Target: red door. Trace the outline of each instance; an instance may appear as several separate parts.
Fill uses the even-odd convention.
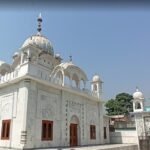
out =
[[[78,141],[77,128],[77,124],[70,124],[70,146],[77,146],[78,145]]]

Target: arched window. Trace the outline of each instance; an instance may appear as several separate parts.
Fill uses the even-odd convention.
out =
[[[70,85],[70,80],[69,76],[65,75],[64,81],[65,85]]]
[[[80,80],[80,89],[83,90],[84,90],[85,86],[85,81],[84,80]]]
[[[76,87],[75,88],[77,87],[77,84],[75,80],[72,80],[72,87]]]
[[[25,52],[23,56],[23,60],[22,63],[26,62],[27,60],[27,53]]]
[[[63,80],[63,76],[61,71],[59,71],[56,76],[55,81],[55,83],[61,85]]]
[[[141,109],[141,104],[138,102],[136,102],[135,105],[135,109]]]
[[[94,84],[94,91],[97,91],[97,86],[98,85]]]
[[[72,86],[77,88],[79,84],[79,79],[77,75],[75,74],[73,74],[72,79]]]

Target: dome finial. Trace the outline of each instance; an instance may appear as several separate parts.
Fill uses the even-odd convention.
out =
[[[138,86],[136,86],[136,92],[140,91],[139,90]]]
[[[41,34],[42,27],[41,29],[42,18],[41,13],[40,13],[37,20],[38,22],[38,26],[37,30],[39,35]]]

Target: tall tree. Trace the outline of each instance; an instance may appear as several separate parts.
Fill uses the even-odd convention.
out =
[[[120,93],[116,95],[115,99],[113,99],[107,100],[109,101],[105,104],[106,110],[108,115],[120,115],[122,114],[127,115],[128,113],[133,111],[132,99],[133,99],[132,95],[131,95],[127,93]]]

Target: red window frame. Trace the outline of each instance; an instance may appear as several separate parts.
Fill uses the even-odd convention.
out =
[[[2,124],[1,133],[1,139],[4,140],[9,140],[10,136],[10,130],[11,120],[2,120]]]
[[[42,136],[41,137],[42,141],[46,141],[53,140],[53,121],[46,120],[42,120]]]
[[[90,139],[96,139],[96,126],[94,125],[90,125]]]

